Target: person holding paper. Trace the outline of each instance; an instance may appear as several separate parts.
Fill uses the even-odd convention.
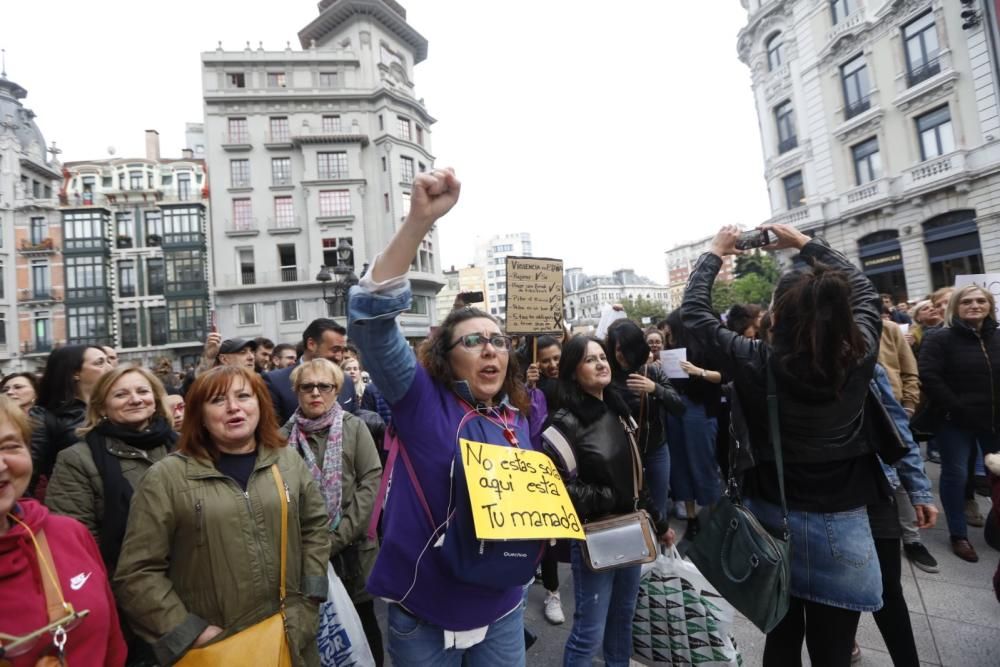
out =
[[[700,529],[696,506],[710,506],[719,498],[721,491],[720,474],[716,456],[716,446],[721,393],[722,373],[707,368],[712,364],[700,341],[689,334],[683,323],[679,309],[667,316],[670,327],[669,347],[686,350],[686,359],[678,364],[685,376],[670,380],[681,397],[686,409],[682,415],[669,414],[667,422],[667,435],[672,463],[671,484],[673,499],[684,503],[687,522],[684,539],[693,539]]]
[[[420,244],[433,225],[458,202],[461,185],[452,169],[437,169],[414,178],[409,215],[357,286],[351,289],[349,303],[349,337],[357,346],[371,376],[392,409],[394,435],[385,469],[393,482],[386,498],[384,481],[375,505],[377,514],[385,497],[382,545],[367,586],[369,593],[388,600],[388,652],[394,664],[411,667],[453,665],[518,667],[526,664],[522,598],[524,585],[533,578],[545,540],[486,541],[478,539],[472,528],[471,508],[458,440],[531,449],[528,419],[545,418],[544,407],[531,406],[525,387],[518,379],[518,366],[510,341],[494,317],[471,306],[453,310],[421,348],[418,361],[395,320],[412,305],[412,294],[407,275]]]
[[[666,516],[669,486],[670,458],[666,435],[666,414],[683,415],[686,408],[660,366],[646,363],[651,351],[640,327],[630,320],[620,320],[611,325],[608,331],[607,346],[613,353],[609,359],[612,371],[612,384],[625,399],[638,426],[637,441],[654,506],[662,516]]]

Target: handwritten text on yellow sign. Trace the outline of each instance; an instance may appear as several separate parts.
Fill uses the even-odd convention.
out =
[[[477,538],[483,539],[538,539],[565,538],[584,539],[582,527],[559,473],[550,459],[542,453],[518,448],[481,443],[460,439],[463,468],[469,492]]]

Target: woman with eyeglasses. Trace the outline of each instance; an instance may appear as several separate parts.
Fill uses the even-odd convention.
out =
[[[125,664],[126,648],[119,624],[115,603],[98,547],[85,527],[73,519],[53,514],[37,500],[23,497],[32,475],[31,430],[28,420],[17,405],[5,397],[0,397],[0,664],[16,667],[35,667],[46,656],[62,656],[66,664],[85,667],[119,667]]]
[[[374,565],[378,550],[377,541],[367,539],[366,532],[374,505],[382,468],[375,444],[364,423],[339,405],[337,398],[344,376],[340,368],[326,359],[312,359],[297,366],[290,376],[300,406],[280,432],[303,458],[324,497],[328,511],[331,543],[330,560],[354,603],[377,665],[383,664],[383,645],[372,596],[365,591],[365,583]]]
[[[527,391],[518,378],[517,361],[498,322],[487,313],[467,306],[452,311],[415,357],[397,324],[395,316],[410,309],[412,295],[407,274],[420,244],[435,222],[456,204],[461,185],[451,169],[419,174],[414,181],[409,215],[358,285],[350,290],[349,337],[359,348],[367,368],[392,408],[393,425],[398,441],[387,464],[392,481],[383,516],[384,539],[367,587],[370,593],[388,600],[388,651],[394,664],[414,666],[453,664],[518,666],[526,664],[522,598],[523,586],[532,580],[545,541],[512,540],[501,543],[478,540],[472,527],[471,509],[460,457],[460,439],[504,447],[532,448],[528,421],[545,415],[530,408]]]

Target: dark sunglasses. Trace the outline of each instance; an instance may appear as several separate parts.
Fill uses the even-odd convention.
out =
[[[466,349],[473,350],[483,348],[487,342],[492,346],[498,350],[506,351],[511,348],[512,342],[510,337],[499,334],[486,335],[486,334],[473,333],[461,336],[449,345],[448,350],[455,348],[460,344]]]
[[[298,386],[298,392],[305,394],[311,394],[317,389],[324,394],[330,394],[336,387],[336,385],[329,383],[305,383]]]

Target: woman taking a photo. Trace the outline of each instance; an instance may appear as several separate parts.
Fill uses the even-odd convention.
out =
[[[468,493],[458,462],[459,438],[487,444],[531,448],[527,419],[528,395],[518,379],[510,342],[492,316],[469,306],[452,311],[421,349],[419,364],[394,318],[411,307],[412,296],[406,275],[421,243],[433,224],[457,202],[461,185],[451,169],[419,174],[414,181],[409,215],[357,287],[351,289],[349,335],[360,350],[369,372],[391,407],[399,456],[386,463],[393,478],[383,517],[384,538],[367,588],[372,595],[388,599],[388,651],[395,665],[436,667],[445,664],[524,666],[525,660],[522,600],[523,586],[533,578],[544,541],[483,542],[472,531]]]
[[[90,394],[100,377],[111,369],[103,349],[95,346],[71,345],[52,350],[48,358],[45,371],[39,383],[36,405],[28,412],[33,421],[32,454],[34,470],[29,492],[44,502],[46,487],[59,452],[78,441],[76,430],[83,423]]]
[[[316,482],[300,456],[279,434],[269,393],[258,375],[246,367],[220,366],[198,376],[187,394],[186,417],[177,451],[150,468],[135,495],[114,583],[118,601],[131,626],[141,638],[151,644],[160,664],[173,664],[192,648],[228,638],[279,612],[282,551],[282,500],[287,501],[286,598],[284,602],[285,629],[294,665],[318,665],[316,636],[318,603],[327,597],[327,563],[330,555],[329,516]],[[279,497],[276,479],[283,480],[285,499]]]
[[[595,337],[577,336],[563,347],[560,363],[559,392],[561,409],[552,416],[552,424],[569,442],[577,461],[577,477],[567,482],[567,490],[579,517],[584,522],[645,509],[652,519],[657,534],[665,544],[672,544],[673,536],[665,516],[661,516],[651,501],[648,489],[642,486],[636,499],[636,460],[639,455],[625,426],[631,422],[631,411],[623,398],[613,386],[611,366],[603,344]],[[632,652],[632,623],[638,596],[641,566],[637,565],[595,572],[586,565],[580,544],[573,540],[571,547],[575,605],[573,627],[566,644],[563,665],[568,666],[589,666],[603,645],[604,663],[612,667],[629,665]]]
[[[3,378],[0,382],[0,394],[4,394],[13,401],[27,414],[32,406],[34,405],[37,397],[37,379],[32,373],[13,373]]]
[[[382,666],[383,656],[381,633],[375,614],[373,599],[364,588],[377,556],[377,542],[367,539],[366,532],[374,505],[382,468],[375,444],[363,422],[355,416],[345,412],[336,399],[345,377],[338,367],[326,359],[319,358],[299,364],[290,375],[300,405],[281,433],[303,458],[323,496],[328,510],[331,542],[330,559],[356,608],[377,665]]]
[[[963,560],[976,563],[978,556],[968,539],[966,512],[966,487],[970,471],[979,455],[980,447],[984,453],[996,453],[1000,447],[997,430],[1000,413],[998,388],[1000,384],[1000,337],[997,333],[994,297],[974,284],[954,290],[948,304],[942,329],[924,337],[920,350],[919,371],[922,388],[928,399],[934,424],[934,439],[941,456],[940,496],[949,530],[953,553]]]
[[[32,474],[32,460],[29,448],[31,435],[29,422],[19,407],[5,397],[0,397],[0,663],[14,667],[34,667],[50,656],[58,656],[56,641],[58,627],[66,631],[63,652],[64,664],[86,667],[120,667],[125,664],[126,650],[113,597],[97,546],[85,527],[69,518],[52,514],[38,501],[23,496]]]
[[[123,540],[133,493],[150,467],[169,453],[177,440],[165,407],[165,395],[161,384],[149,371],[140,367],[121,367],[104,374],[93,388],[85,422],[77,432],[82,441],[59,453],[46,496],[46,503],[52,511],[74,518],[84,524],[98,542],[108,572],[113,576]]]
[[[723,227],[690,276],[682,307],[683,324],[734,381],[758,464],[745,473],[743,496],[746,504],[773,533],[780,534],[783,521],[777,471],[769,438],[767,395],[769,374],[774,377],[791,541],[791,603],[786,617],[766,637],[764,666],[800,665],[803,635],[813,665],[849,666],[854,635],[861,612],[878,610],[882,604],[882,584],[866,507],[889,499],[891,492],[863,423],[864,407],[879,350],[881,322],[879,297],[869,279],[840,254],[788,225],[765,225],[777,241],[770,249],[797,248],[805,265],[781,276],[773,296],[769,342],[750,340],[723,327],[711,309],[711,290],[724,256],[738,253],[735,247],[740,231],[734,226]]]

